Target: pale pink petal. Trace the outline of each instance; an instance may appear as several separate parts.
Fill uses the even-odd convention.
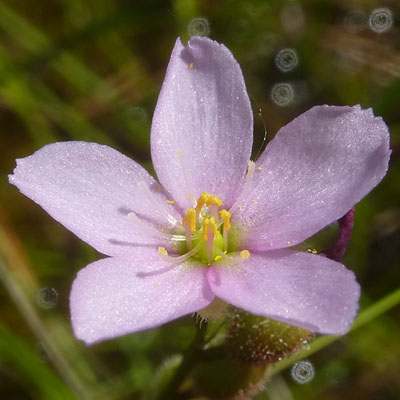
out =
[[[346,269],[343,265],[322,256],[286,250],[278,250],[259,254],[252,254],[248,260],[238,265],[228,266],[213,266],[208,273],[208,278],[212,289],[216,295],[227,302],[254,314],[267,317],[305,328],[318,333],[329,334],[343,334],[347,332],[356,314],[360,289],[352,272]]]
[[[153,163],[158,177],[162,184],[184,210],[191,206],[190,196],[198,197],[204,190],[221,198],[225,206],[231,206],[241,186],[251,152],[253,123],[252,111],[241,70],[233,55],[225,46],[207,38],[193,37],[185,48],[179,38],[175,45],[154,114],[151,135],[151,146]]]
[[[17,167],[9,178],[10,182],[19,188],[22,193],[36,202],[54,218],[79,237],[104,254],[111,255],[130,254],[138,244],[158,245],[166,242],[161,229],[168,230],[180,217],[174,207],[166,202],[167,198],[160,192],[158,183],[137,163],[109,147],[87,142],[61,142],[48,145],[26,158],[17,160]],[[135,212],[135,218],[127,217],[130,212]]]
[[[185,264],[174,268],[162,261],[156,252],[143,248],[138,248],[135,257],[129,258],[108,258],[92,263],[79,272],[73,284],[70,299],[71,314],[73,329],[76,337],[90,344],[134,332],[156,327],[172,320],[191,313],[205,307],[210,304],[214,297],[205,278],[206,269],[202,266]],[[166,272],[156,273],[161,270]],[[153,269],[154,274],[149,273]]]
[[[362,110],[359,106],[351,107],[317,106],[306,112],[281,129],[269,144],[255,166],[253,175],[246,178],[246,184],[232,211],[232,223],[239,227],[241,232],[242,246],[262,250],[287,247],[303,241],[330,223],[340,218],[380,182],[386,173],[390,154],[388,128],[380,117],[375,118],[371,110]]]

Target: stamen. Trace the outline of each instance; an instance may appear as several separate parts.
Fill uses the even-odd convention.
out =
[[[183,219],[183,224],[185,228],[186,239],[188,251],[192,249],[192,233],[196,231],[196,221],[197,217],[195,208],[190,208],[187,213]]]
[[[217,254],[217,258],[219,256],[223,259],[233,264],[239,264],[244,261],[248,259],[250,256],[250,252],[247,250],[243,250],[241,251],[239,256],[233,256],[235,257],[230,256],[218,249],[214,249],[214,250]]]
[[[191,233],[192,232],[196,231],[196,212],[194,208],[190,208],[183,219],[183,225],[188,227]]]
[[[142,273],[141,271],[136,273],[136,276],[140,278],[143,278],[151,276],[155,276],[160,275],[173,269],[177,267],[176,265],[172,264],[166,267],[156,270],[145,272],[143,271]]]
[[[176,264],[184,262],[198,252],[201,247],[200,243],[197,245],[192,249],[186,253],[180,256],[172,257],[174,256],[169,256],[168,251],[164,248],[166,247],[160,247],[158,248],[158,252],[162,259],[167,262],[172,264]]]
[[[227,251],[228,249],[228,231],[230,230],[231,226],[230,220],[231,218],[231,213],[225,209],[224,209],[219,212],[223,221],[223,231],[224,247],[224,251]]]
[[[219,249],[215,249],[215,251],[217,254],[216,258],[217,257],[224,259],[226,261],[228,261],[233,264],[238,264],[242,262],[243,260],[239,257],[235,256],[235,257],[228,256],[224,250],[224,252]]]
[[[208,192],[203,192],[201,196],[198,198],[197,203],[196,210],[196,212],[198,215],[204,204],[207,204],[211,196]]]

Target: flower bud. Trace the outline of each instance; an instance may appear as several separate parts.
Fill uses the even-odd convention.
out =
[[[234,358],[246,364],[265,364],[274,363],[286,357],[299,350],[306,344],[311,337],[312,333],[304,329],[297,327],[278,321],[263,317],[256,316],[241,310],[233,308],[230,314],[230,325],[227,332],[226,339],[226,345],[229,353]]]

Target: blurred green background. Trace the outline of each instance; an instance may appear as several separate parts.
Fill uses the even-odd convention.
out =
[[[379,187],[356,207],[355,229],[344,263],[355,272],[362,287],[361,311],[399,290],[400,208],[400,38],[399,25],[400,5],[399,1],[315,0],[304,1],[284,0],[136,0],[0,0],[0,340],[0,398],[5,399],[137,399],[147,396],[156,379],[158,367],[168,358],[185,350],[195,334],[193,319],[187,317],[156,330],[127,336],[87,348],[72,336],[69,318],[68,300],[71,284],[77,271],[100,257],[94,250],[71,234],[6,181],[15,166],[15,158],[25,157],[47,143],[65,140],[84,140],[111,145],[139,162],[153,174],[148,146],[152,114],[176,37],[181,36],[184,43],[192,35],[207,35],[223,43],[231,50],[242,67],[255,114],[255,155],[262,145],[265,124],[269,141],[279,128],[307,109],[318,104],[355,105],[373,108],[376,115],[382,116],[390,127],[393,153],[389,173]],[[388,400],[400,398],[400,306],[395,307],[307,358],[315,367],[315,378],[303,386],[293,380],[288,368],[274,375],[256,399],[359,399]]]

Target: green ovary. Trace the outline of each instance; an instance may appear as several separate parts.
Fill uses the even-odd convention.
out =
[[[207,241],[203,237],[203,228],[196,232],[192,239],[193,247],[195,247],[200,243],[200,248],[196,254],[193,257],[197,260],[207,265],[211,265],[207,257]],[[214,236],[212,247],[212,261],[216,261],[221,259],[221,255],[218,254],[224,251],[224,242],[223,235],[218,230]]]

